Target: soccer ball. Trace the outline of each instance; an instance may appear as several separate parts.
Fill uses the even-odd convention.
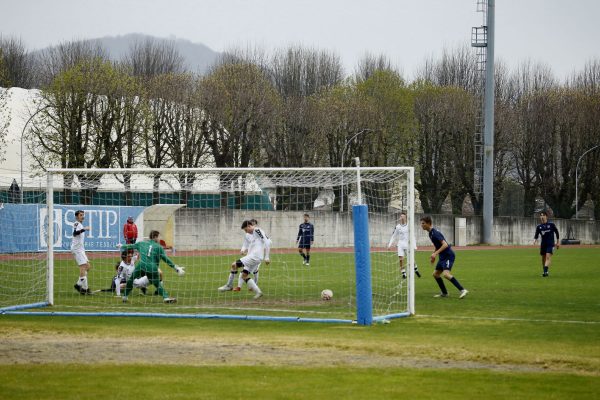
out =
[[[326,289],[321,292],[321,298],[324,300],[330,300],[333,298],[333,294],[332,290],[328,289]]]

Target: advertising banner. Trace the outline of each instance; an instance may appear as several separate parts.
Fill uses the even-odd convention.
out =
[[[112,206],[54,205],[54,241],[53,245],[54,251],[70,251],[75,221],[75,211],[82,210],[86,213],[83,226],[92,228],[86,232],[85,243],[86,251],[101,251],[116,250],[116,243],[124,243],[123,234],[123,227],[129,216],[133,217],[138,229],[140,240],[143,229],[143,212],[145,207]],[[44,205],[17,204],[4,204],[0,212],[0,253],[10,253],[44,251],[47,249],[48,210]]]

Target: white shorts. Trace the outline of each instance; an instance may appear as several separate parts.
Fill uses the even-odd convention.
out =
[[[84,250],[75,250],[77,251],[72,251],[72,255],[73,254],[78,266],[79,266],[90,263],[86,255]]]
[[[249,273],[253,273],[257,271],[259,268],[262,261],[260,258],[248,256],[243,256],[240,260],[244,266],[244,270],[248,271]]]
[[[408,254],[408,243],[398,243],[398,255],[399,257],[403,257]]]

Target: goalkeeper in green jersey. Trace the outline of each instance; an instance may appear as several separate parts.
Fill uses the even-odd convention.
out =
[[[120,246],[122,250],[136,249],[139,253],[140,259],[131,275],[127,280],[126,286],[122,298],[123,302],[127,302],[127,296],[133,288],[134,280],[139,278],[144,279],[143,275],[145,274],[145,278],[158,289],[159,295],[162,295],[165,303],[176,303],[176,298],[169,297],[168,293],[163,287],[160,279],[159,264],[161,260],[168,264],[172,268],[176,271],[179,276],[183,276],[185,272],[184,268],[174,264],[172,260],[168,258],[164,250],[159,242],[159,232],[155,230],[151,231],[149,240]]]

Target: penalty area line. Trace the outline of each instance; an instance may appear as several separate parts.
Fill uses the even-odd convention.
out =
[[[435,315],[417,314],[416,317],[421,318],[453,319],[474,320],[506,321],[513,322],[532,322],[555,323],[578,324],[600,324],[600,321],[592,321],[570,320],[559,320],[537,319],[520,318],[498,317],[479,317],[457,316],[443,316]]]

